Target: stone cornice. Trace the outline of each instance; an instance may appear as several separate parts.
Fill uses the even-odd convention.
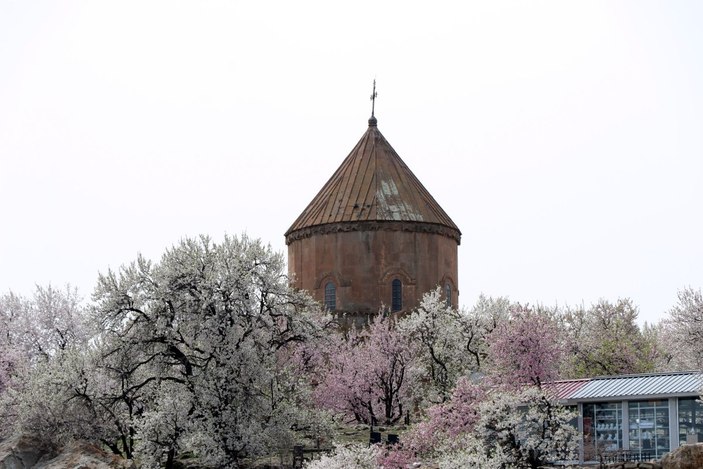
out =
[[[286,235],[286,244],[289,245],[294,241],[303,239],[318,235],[331,234],[343,232],[366,231],[394,231],[428,233],[442,235],[454,240],[460,245],[461,233],[456,229],[443,225],[430,223],[401,221],[357,221],[353,222],[342,222],[317,225],[307,227],[291,232]]]

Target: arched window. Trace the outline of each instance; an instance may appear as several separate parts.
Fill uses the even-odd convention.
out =
[[[324,303],[326,308],[330,310],[336,310],[336,287],[333,282],[328,282],[325,286],[325,292]]]
[[[394,279],[391,285],[392,289],[391,308],[393,312],[402,310],[402,282],[398,279]]]
[[[451,307],[452,305],[452,289],[451,284],[447,282],[445,285],[445,303],[447,307]]]

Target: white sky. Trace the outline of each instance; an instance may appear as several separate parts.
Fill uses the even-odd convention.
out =
[[[154,259],[184,236],[248,233],[285,252],[284,233],[367,129],[372,79],[378,79],[378,128],[462,230],[460,253],[460,303],[471,306],[481,292],[529,303],[588,304],[601,298],[631,297],[640,307],[642,320],[657,321],[675,302],[678,288],[703,285],[703,1],[389,2],[358,0],[352,2],[0,1],[0,292],[31,293],[34,285],[74,283],[89,298],[99,272],[131,262],[139,251]]]

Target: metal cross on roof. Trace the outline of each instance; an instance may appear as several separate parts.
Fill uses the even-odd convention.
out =
[[[372,112],[371,116],[372,118],[376,116],[374,116],[375,106],[375,100],[377,96],[376,87],[376,81],[374,78],[373,85],[373,91],[371,96],[370,97],[370,98],[372,102]]]

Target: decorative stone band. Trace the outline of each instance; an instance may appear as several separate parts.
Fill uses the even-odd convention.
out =
[[[398,221],[356,221],[352,222],[344,222],[316,225],[303,228],[286,234],[286,244],[289,245],[294,241],[311,237],[316,235],[331,234],[343,232],[366,231],[398,231],[439,234],[454,240],[460,245],[461,234],[457,229],[439,224],[420,222]]]

